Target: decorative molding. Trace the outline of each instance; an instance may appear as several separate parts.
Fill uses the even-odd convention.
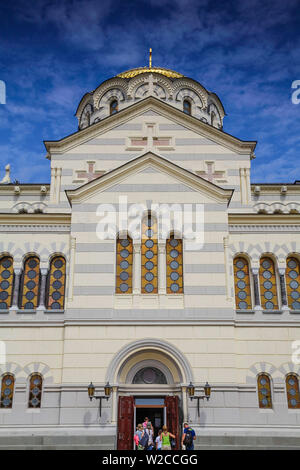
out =
[[[269,214],[280,213],[284,214],[295,213],[299,214],[300,212],[300,203],[292,202],[290,202],[286,204],[284,204],[280,202],[273,202],[269,204],[265,202],[260,202],[256,204],[254,204],[253,209],[256,213],[262,213]]]
[[[0,231],[5,233],[6,232],[19,232],[17,233],[24,232],[26,233],[31,232],[70,232],[71,229],[70,226],[64,225],[54,225],[56,224],[50,225],[44,224],[38,225],[40,224],[28,225],[22,224],[18,225],[14,224],[7,225],[6,223],[5,225],[0,225]]]
[[[262,225],[249,224],[247,225],[237,225],[229,224],[229,232],[241,233],[250,232],[254,233],[267,232],[300,232],[300,225],[289,224],[275,225],[268,224]]]
[[[95,90],[93,94],[93,98],[94,108],[98,110],[100,101],[105,94],[112,89],[116,89],[121,88],[123,92],[125,99],[127,98],[128,91],[128,86],[126,80],[119,78],[114,77],[114,78],[110,80],[104,84],[102,84]]]

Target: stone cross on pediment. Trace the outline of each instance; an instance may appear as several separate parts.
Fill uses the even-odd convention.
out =
[[[227,182],[225,175],[225,171],[214,171],[214,162],[210,161],[206,161],[205,163],[207,167],[207,171],[197,171],[196,173],[203,178],[213,183],[223,183]]]
[[[87,161],[88,166],[88,170],[86,171],[76,170],[75,172],[77,175],[76,182],[89,182],[102,175],[106,172],[97,170],[94,169],[95,163],[95,161]]]
[[[156,127],[156,123],[145,123],[146,129],[142,136],[138,137],[129,137],[129,144],[126,150],[146,150],[163,148],[164,149],[173,149],[172,142],[172,137],[161,136],[161,137],[157,136]]]

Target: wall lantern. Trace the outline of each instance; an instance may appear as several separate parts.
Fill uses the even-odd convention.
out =
[[[199,404],[200,400],[206,398],[208,402],[211,394],[211,387],[208,383],[207,381],[205,385],[204,386],[204,395],[195,396],[195,386],[194,386],[191,381],[187,388],[188,393],[191,400],[196,399],[197,401],[197,406],[198,418],[200,415],[200,411]]]
[[[112,385],[111,387],[108,381],[104,388],[104,395],[98,396],[95,395],[95,387],[92,382],[91,382],[88,387],[88,395],[90,399],[91,402],[93,398],[95,399],[99,399],[99,414],[101,418],[102,404],[102,399],[104,399],[108,400],[110,396],[112,388]]]

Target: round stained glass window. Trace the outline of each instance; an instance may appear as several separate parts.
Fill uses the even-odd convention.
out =
[[[9,388],[5,388],[4,391],[4,395],[8,396],[9,394],[10,396],[11,390]]]
[[[0,309],[4,309],[3,310],[8,308],[7,304],[4,302],[0,302]]]
[[[170,267],[175,270],[176,269],[178,269],[179,265],[179,264],[176,260],[172,260],[170,264]]]
[[[149,282],[153,280],[154,278],[154,277],[153,273],[149,272],[148,271],[145,275],[145,279]]]
[[[273,298],[273,293],[270,291],[266,291],[264,294],[265,299],[270,300]]]
[[[63,275],[61,271],[59,270],[55,270],[57,271],[54,271],[53,275],[55,279],[60,279],[62,276]]]
[[[295,310],[300,310],[300,302],[293,302],[292,304],[292,308]]]
[[[292,289],[297,289],[299,286],[298,282],[294,280],[292,280],[289,284],[289,285],[291,288]]]
[[[4,398],[3,402],[2,402],[5,407],[8,407],[10,405],[11,401],[12,400],[8,398]]]
[[[176,281],[179,279],[179,274],[176,272],[171,272],[170,276],[171,280]]]
[[[38,405],[39,404],[39,400],[35,397],[31,400],[31,403],[34,407]]]
[[[54,264],[55,268],[59,269],[60,268],[63,266],[63,261],[60,259],[58,259],[54,261]]]
[[[121,246],[125,248],[126,247],[129,245],[129,240],[127,239],[122,239],[120,242]]]
[[[241,300],[245,300],[247,296],[246,292],[245,291],[242,291],[238,292],[238,298]]]
[[[8,292],[4,291],[3,291],[1,292],[0,293],[0,300],[6,300],[8,297]]]
[[[242,269],[245,265],[244,261],[240,260],[239,259],[236,263],[236,267],[239,269]]]
[[[269,269],[271,266],[271,264],[269,260],[264,260],[262,263],[262,267],[265,269]]]
[[[264,271],[263,273],[263,277],[266,279],[270,279],[272,277],[272,273],[269,271]]]
[[[236,274],[239,279],[243,279],[245,277],[245,273],[242,271],[237,271],[237,273]]]
[[[272,288],[273,285],[271,281],[265,281],[263,284],[264,288],[268,290]]]
[[[34,309],[34,306],[32,302],[28,302],[24,305],[24,309],[32,309],[30,310]]]
[[[126,272],[121,272],[120,274],[120,278],[122,281],[126,281],[129,277],[129,274]]]
[[[297,400],[294,398],[293,397],[290,401],[290,403],[294,408],[297,404]]]
[[[35,271],[31,270],[29,271],[28,271],[27,275],[29,278],[30,279],[34,279],[36,277],[37,273]]]
[[[296,271],[293,270],[289,272],[289,277],[293,279],[295,279],[299,276],[298,275]]]
[[[149,368],[148,368],[144,370],[143,373],[142,377],[144,382],[150,384],[154,382],[156,377],[155,371],[153,369]]]
[[[155,245],[154,244],[153,240],[149,239],[147,240],[146,240],[145,245],[147,248],[151,248]]]
[[[151,270],[154,268],[154,263],[151,261],[147,261],[145,264],[146,269]]]
[[[31,290],[34,289],[34,288],[36,285],[35,281],[31,280],[26,283],[26,287]]]
[[[291,396],[295,396],[296,394],[296,390],[293,388],[292,387],[289,391],[289,392]]]
[[[25,296],[27,300],[32,300],[35,296],[34,292],[30,291],[28,292],[27,292]]]
[[[4,290],[8,288],[9,286],[9,282],[5,280],[6,281],[2,281],[0,284],[0,288]]]
[[[53,285],[53,288],[55,289],[59,289],[63,286],[62,285],[61,281],[57,280],[55,280],[52,285]]]
[[[243,289],[247,286],[246,285],[245,281],[240,280],[240,281],[237,282],[237,286],[239,289]]]
[[[41,381],[39,378],[35,378],[33,381],[33,384],[36,385],[40,385]]]
[[[293,291],[292,293],[291,291],[291,296],[293,300],[297,300],[298,299],[300,295],[297,291]]]
[[[127,258],[129,255],[129,251],[126,249],[122,249],[124,250],[121,250],[120,254],[122,258]]]
[[[260,384],[262,385],[266,385],[267,381],[263,376],[261,379],[260,377]]]
[[[56,302],[55,302],[51,304],[51,309],[56,310],[60,310],[61,308],[60,304]]]
[[[148,283],[149,284],[146,284],[145,288],[146,292],[150,293],[154,290],[154,286],[152,284]]]
[[[37,266],[37,261],[34,259],[30,259],[28,262],[28,264],[29,268],[33,269],[34,268]]]
[[[268,301],[267,303],[266,301],[265,308],[269,310],[270,310],[274,309],[274,304],[272,302]]]
[[[242,301],[243,302],[239,302],[238,306],[240,310],[246,309],[248,308],[248,304],[246,302]]]
[[[5,384],[6,386],[10,386],[12,383],[12,379],[10,378],[6,378],[5,380]]]
[[[120,289],[122,292],[126,292],[127,291],[129,287],[128,284],[124,283],[123,282],[120,286]]]
[[[1,264],[2,264],[3,267],[7,269],[8,268],[11,266],[12,262],[10,259],[4,259]]]
[[[52,299],[57,301],[58,300],[61,298],[61,293],[57,291],[56,291],[52,293]]]
[[[122,260],[120,264],[120,266],[122,269],[126,269],[130,266],[129,265],[128,261],[124,260]]]
[[[170,255],[173,259],[174,258],[178,257],[179,254],[177,250],[173,249],[175,250],[171,250]]]
[[[11,275],[9,271],[8,270],[4,270],[1,274],[2,278],[4,279],[8,279],[10,276]]]
[[[152,259],[154,255],[152,251],[150,250],[148,250],[145,254],[146,258],[148,259]]]
[[[34,395],[38,395],[40,393],[40,389],[38,387],[34,387],[32,390],[32,394]]]
[[[290,377],[288,380],[288,384],[292,386],[295,385],[295,381],[293,377]]]
[[[290,269],[295,269],[297,266],[297,264],[295,260],[291,259],[290,261],[289,259],[288,266]]]
[[[153,237],[153,233],[154,233],[152,229],[147,229],[145,233],[146,233],[147,237],[149,238]]]
[[[268,394],[268,390],[266,388],[262,388],[260,391],[262,395],[267,395]]]
[[[170,244],[173,248],[174,247],[178,246],[178,242],[179,244],[178,240],[174,239],[172,239],[170,240]]]
[[[170,287],[173,292],[177,292],[179,289],[179,285],[176,283],[172,283]]]
[[[268,406],[268,402],[267,398],[263,398],[261,402],[264,406]]]

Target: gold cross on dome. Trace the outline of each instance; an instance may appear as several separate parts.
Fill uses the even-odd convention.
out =
[[[151,70],[152,66],[152,48],[150,48],[149,51],[149,67]]]
[[[96,161],[89,161],[85,162],[88,164],[88,171],[82,171],[76,170],[78,180],[87,180],[87,182],[89,182],[105,173],[103,172],[105,171],[98,171],[94,170],[95,162]]]

